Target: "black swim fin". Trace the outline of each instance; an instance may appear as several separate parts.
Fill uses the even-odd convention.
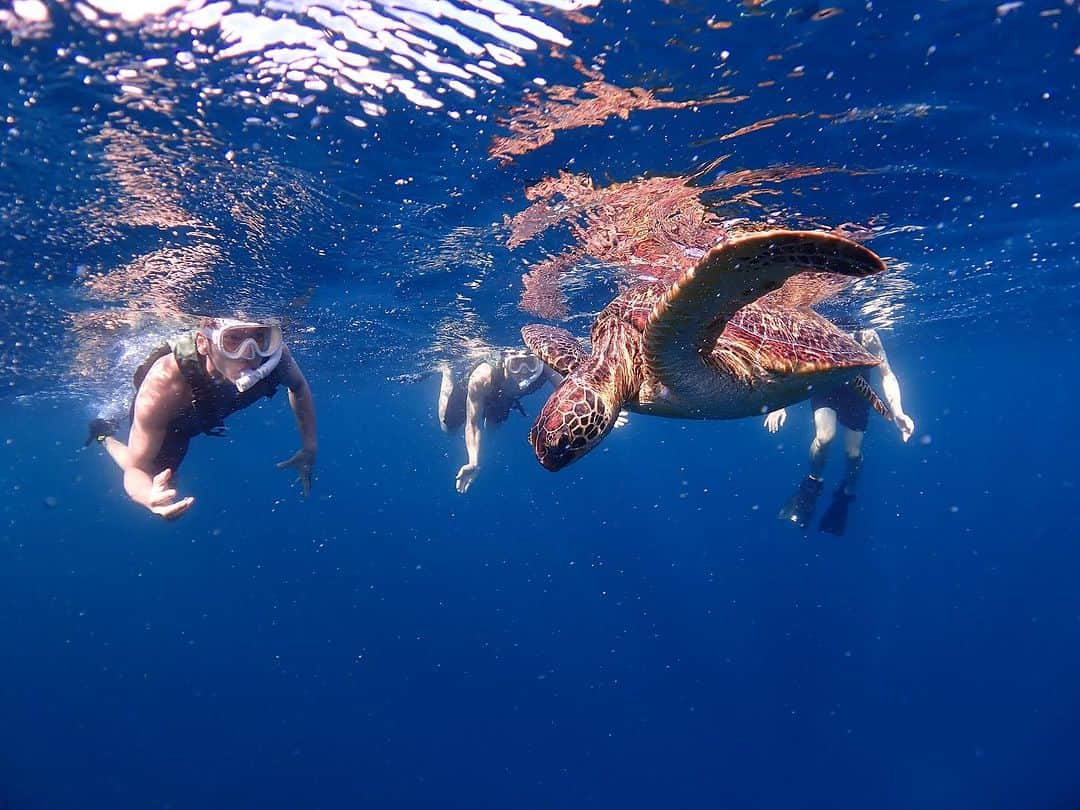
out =
[[[840,536],[844,535],[848,515],[849,505],[855,499],[855,495],[850,495],[845,492],[845,487],[841,486],[835,493],[831,502],[822,517],[818,527],[820,531]]]
[[[778,518],[792,523],[800,528],[805,528],[814,512],[817,499],[821,492],[823,485],[822,481],[808,475],[799,485],[795,492],[778,514]]]

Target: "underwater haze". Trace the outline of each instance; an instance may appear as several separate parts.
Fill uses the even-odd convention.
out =
[[[1080,808],[1080,566],[1076,405],[1080,388],[1080,5],[1073,0],[798,3],[779,0],[79,0],[17,0],[0,5],[0,390],[7,417],[0,448],[0,808],[610,808]],[[454,488],[466,455],[462,434],[439,430],[440,365],[471,369],[494,348],[520,346],[522,326],[544,322],[587,341],[594,316],[632,282],[687,268],[716,239],[752,227],[826,231],[858,242],[884,258],[886,272],[850,286],[818,310],[847,329],[876,328],[916,429],[909,442],[873,412],[844,535],[820,531],[817,522],[846,471],[841,437],[830,447],[819,511],[804,530],[776,516],[805,474],[814,425],[810,403],[793,404],[775,435],[756,417],[719,422],[634,414],[581,461],[552,474],[539,464],[527,436],[550,388],[483,432],[481,475],[465,495]],[[177,521],[163,521],[127,499],[120,471],[86,433],[91,418],[127,414],[135,369],[154,346],[211,315],[278,320],[315,397],[320,445],[310,497],[276,464],[300,446],[285,393],[231,416],[224,437],[196,436],[176,483],[196,503]]]

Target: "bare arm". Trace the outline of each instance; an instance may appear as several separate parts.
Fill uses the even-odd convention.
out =
[[[904,413],[899,383],[897,378],[891,367],[879,336],[876,330],[865,330],[861,335],[861,342],[868,351],[880,359],[879,371],[881,375],[882,390],[885,402],[905,442],[909,439],[914,430],[914,422]]]
[[[310,491],[311,475],[318,448],[315,407],[310,388],[303,374],[288,348],[283,347],[284,354],[281,362],[285,364],[283,378],[289,393],[289,402],[296,420],[302,443],[301,449],[290,458],[277,465],[279,469],[291,468],[296,470],[306,498]]]
[[[480,468],[479,457],[484,408],[491,391],[493,380],[493,370],[489,364],[481,363],[469,377],[466,404],[466,415],[464,432],[466,449],[468,454],[468,463],[461,467],[456,477],[456,487],[459,493],[465,494],[477,476]]]
[[[295,416],[303,447],[313,453],[317,452],[318,446],[316,423],[316,415],[313,397],[309,386],[303,374],[288,348],[285,346],[283,361],[288,363],[285,375],[285,382],[289,391],[289,402]]]
[[[177,491],[170,486],[171,470],[155,471],[153,465],[163,443],[171,421],[186,404],[187,387],[173,357],[169,354],[156,362],[145,378],[136,397],[132,424],[127,445],[110,436],[104,440],[105,449],[123,472],[125,491],[132,500],[164,518],[177,518],[193,504],[194,499],[190,497],[177,500]]]

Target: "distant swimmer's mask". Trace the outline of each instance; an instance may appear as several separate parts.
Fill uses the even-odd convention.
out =
[[[281,327],[275,323],[261,323],[222,319],[215,328],[203,330],[204,334],[222,356],[230,360],[252,360],[263,357],[263,362],[255,368],[245,372],[233,382],[241,393],[249,389],[273,371],[281,359],[283,343]]]
[[[519,390],[524,391],[534,384],[544,371],[544,364],[539,358],[532,354],[521,352],[515,352],[506,356],[504,361],[507,373],[517,381]]]

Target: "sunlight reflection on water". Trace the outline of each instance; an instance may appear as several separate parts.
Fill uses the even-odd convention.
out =
[[[542,45],[565,47],[571,42],[561,30],[504,0],[467,0],[459,5],[441,0],[394,0],[390,1],[336,0],[314,3],[297,0],[278,0],[254,11],[243,3],[166,0],[88,0],[73,4],[69,10],[75,21],[110,31],[137,28],[147,36],[175,38],[181,47],[172,51],[167,60],[134,58],[110,67],[108,79],[134,97],[146,92],[146,86],[155,84],[157,71],[168,64],[185,71],[196,71],[217,60],[233,63],[239,73],[229,77],[229,87],[205,87],[203,93],[232,92],[237,100],[255,110],[272,105],[307,106],[332,89],[368,101],[360,106],[365,117],[378,117],[387,112],[378,100],[396,92],[420,109],[440,109],[447,106],[441,97],[451,92],[469,100],[477,97],[477,84],[502,84],[501,70],[526,66],[520,52],[537,51]],[[51,31],[52,11],[38,0],[19,0],[10,11],[0,11],[0,26],[23,38],[44,37]],[[599,5],[599,0],[538,0],[530,5],[561,13],[567,20],[581,22],[579,9]],[[354,115],[349,120],[362,127],[364,118]]]

